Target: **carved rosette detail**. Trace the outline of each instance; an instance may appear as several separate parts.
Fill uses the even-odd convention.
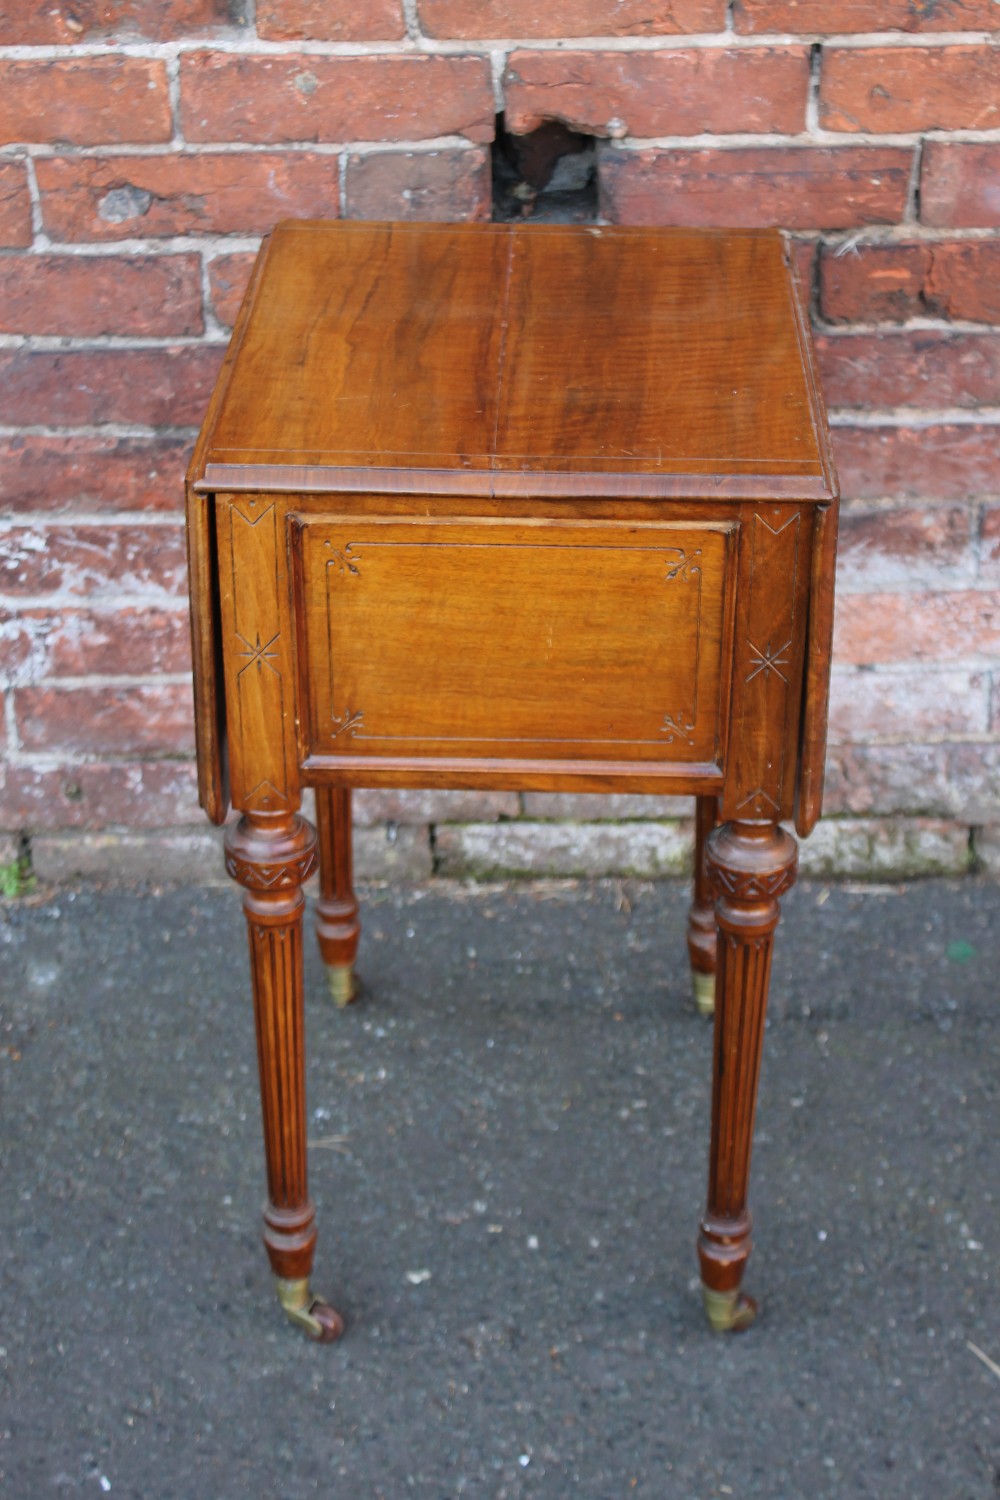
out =
[[[301,886],[317,869],[317,852],[314,845],[301,853],[275,863],[262,863],[245,859],[227,849],[225,860],[227,873],[242,886],[247,889],[265,891]]]

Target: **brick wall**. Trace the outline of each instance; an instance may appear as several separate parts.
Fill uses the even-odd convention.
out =
[[[499,108],[516,133],[555,117],[597,138],[600,212],[632,223],[779,224],[791,230],[814,317],[845,495],[827,827],[814,843],[813,867],[862,871],[968,867],[971,833],[984,864],[1000,867],[1000,11],[998,0],[737,0],[548,0],[257,0],[24,0],[0,0],[0,426],[2,688],[0,829],[31,838],[42,872],[141,851],[140,829],[191,829],[168,844],[191,852],[206,835],[195,804],[180,507],[182,471],[261,231],[284,215],[481,218],[490,216],[489,150]],[[674,802],[540,797],[400,797],[371,793],[359,800],[368,868],[446,869],[671,870],[683,859],[687,833]]]

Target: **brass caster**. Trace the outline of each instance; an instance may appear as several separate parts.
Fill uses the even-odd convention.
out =
[[[692,977],[694,996],[697,1010],[700,1015],[707,1017],[713,1017],[715,1010],[715,997],[716,979],[715,974],[692,971]]]
[[[312,1294],[308,1278],[297,1280],[275,1279],[277,1296],[289,1319],[307,1333],[309,1337],[318,1342],[333,1342],[341,1337],[345,1327],[343,1318],[330,1304]]]
[[[706,1315],[713,1332],[742,1331],[750,1327],[757,1317],[757,1305],[755,1301],[738,1290],[718,1292],[703,1286],[702,1290]]]
[[[344,1008],[358,996],[359,987],[355,977],[353,965],[349,964],[341,965],[327,965],[327,975],[330,994],[335,1005],[339,1008]]]

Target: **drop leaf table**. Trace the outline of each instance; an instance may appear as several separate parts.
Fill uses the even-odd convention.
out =
[[[226,837],[226,868],[245,890],[268,1183],[264,1238],[282,1305],[317,1340],[342,1332],[340,1315],[309,1288],[316,1233],[307,1186],[302,937],[303,884],[319,865],[318,936],[335,1000],[352,999],[359,924],[351,870],[351,788],[456,788],[685,794],[697,798],[695,888],[688,937],[696,1000],[716,1017],[708,1194],[698,1245],[707,1317],[717,1330],[747,1327],[755,1307],[740,1287],[750,1248],[748,1176],[773,936],[798,857],[786,821],[806,836],[821,811],[838,494],[808,335],[779,233],[607,227],[285,222],[264,241],[188,473],[187,499],[200,799],[213,822],[239,812]],[[316,788],[317,830],[300,815],[301,790]]]

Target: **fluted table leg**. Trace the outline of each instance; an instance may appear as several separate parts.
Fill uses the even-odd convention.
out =
[[[227,872],[244,887],[244,910],[248,924],[268,1188],[264,1240],[276,1281],[277,1294],[288,1316],[319,1341],[331,1341],[343,1333],[343,1321],[335,1309],[311,1292],[309,1282],[316,1240],[313,1206],[308,1196],[307,1169],[302,941],[303,883],[316,867],[316,839],[312,827],[295,812],[276,815],[246,814],[226,836]]]
[[[798,849],[793,838],[776,825],[734,822],[721,825],[708,840],[707,869],[715,891],[719,941],[714,1048],[712,1124],[707,1204],[698,1245],[706,1312],[712,1327],[719,1330],[747,1328],[756,1314],[756,1305],[740,1291],[745,1266],[751,1252],[751,1218],[747,1204],[752,1141],[774,934],[780,915],[779,898],[795,881]]]

